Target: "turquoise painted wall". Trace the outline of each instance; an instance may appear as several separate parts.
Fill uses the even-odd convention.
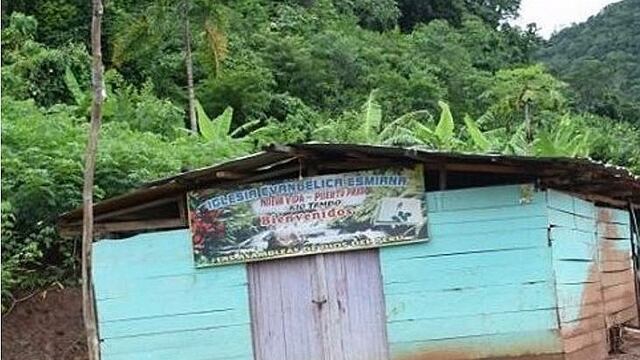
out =
[[[380,248],[380,261],[383,279],[389,346],[392,358],[419,355],[437,357],[455,356],[476,358],[536,354],[558,354],[567,350],[563,332],[585,316],[580,306],[597,251],[597,209],[592,204],[559,192],[535,192],[529,187],[514,185],[435,192],[426,194],[428,212],[429,242]],[[196,269],[193,264],[188,229],[144,234],[122,240],[103,240],[94,244],[94,276],[102,354],[104,360],[157,359],[253,359],[246,266],[240,265]],[[620,223],[625,214],[614,212],[614,216]],[[628,235],[621,226],[620,234],[626,239]],[[628,246],[621,242],[615,246]]]
[[[597,260],[598,246],[596,234],[596,206],[591,203],[561,192],[550,190],[548,194],[549,220],[551,226],[550,231],[550,238],[552,243],[553,261],[553,266],[556,276],[559,314],[562,327],[567,328],[575,326],[583,317],[581,313],[583,302],[582,298],[585,291],[592,284],[600,288]],[[589,299],[589,303],[597,303],[602,307],[602,298]]]
[[[426,199],[428,210],[429,242],[415,245],[381,248],[380,255],[388,321],[388,337],[392,358],[421,355],[425,358],[454,357],[477,358],[527,354],[558,353],[563,350],[559,334],[551,248],[549,244],[546,193],[525,191],[521,186],[499,186],[428,193]]]
[[[94,244],[93,273],[99,325],[100,348],[103,360],[171,359],[192,360],[253,359],[246,272],[244,264],[196,270],[193,263],[188,229],[144,234],[121,240],[103,240]]]

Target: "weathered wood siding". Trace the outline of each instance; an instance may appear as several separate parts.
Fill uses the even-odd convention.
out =
[[[597,211],[597,233],[599,244],[599,256],[604,305],[605,322],[608,327],[627,322],[636,324],[638,316],[637,312],[634,277],[634,272],[632,264],[631,234],[630,217],[628,211],[599,207]]]
[[[553,266],[555,273],[561,334],[563,338],[563,349],[566,354],[566,359],[586,359],[600,360],[605,358],[607,353],[606,340],[606,333],[603,310],[603,298],[599,265],[598,240],[596,233],[596,207],[591,203],[561,192],[550,190],[548,194],[548,207],[550,227],[550,237],[553,254]]]
[[[435,192],[427,195],[430,242],[415,245],[381,248],[380,254],[386,305],[389,346],[393,359],[468,359],[528,356],[547,359],[561,358],[562,344],[559,334],[551,249],[548,243],[548,220],[545,194],[522,192],[521,186],[498,186],[494,187]]]
[[[232,359],[253,359],[246,272],[244,264],[204,269],[194,269],[188,229],[144,234],[122,240],[104,240],[94,244],[93,272],[98,316],[101,353],[104,360],[175,359],[187,360]]]
[[[567,359],[605,359],[608,350],[607,328],[624,322],[637,320],[634,277],[631,261],[631,243],[628,211],[597,207],[591,203],[570,195],[551,190],[548,193],[548,201],[550,226],[550,237],[553,249],[553,264],[557,286],[558,310],[564,351]]]
[[[256,360],[292,360],[307,359],[358,360],[387,360],[388,356],[382,288],[377,249],[371,250],[327,254],[253,263],[249,265],[249,282]]]

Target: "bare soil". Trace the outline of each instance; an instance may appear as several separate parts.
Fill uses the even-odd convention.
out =
[[[640,337],[636,336],[624,336],[623,341],[621,348],[621,354],[617,354],[611,355],[609,360],[640,360]]]
[[[1,360],[88,360],[82,317],[81,291],[77,287],[59,290],[50,290],[39,293],[22,302],[18,303],[7,315],[2,317],[1,354]]]
[[[40,293],[16,305],[7,315],[2,317],[2,341],[1,348],[2,360],[88,360],[82,316],[81,293],[79,288],[69,288],[60,290],[51,290]],[[624,339],[621,349],[623,353],[611,355],[608,360],[640,360],[640,337],[630,337]]]

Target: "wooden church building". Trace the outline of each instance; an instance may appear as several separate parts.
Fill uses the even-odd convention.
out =
[[[636,276],[640,180],[625,170],[588,160],[446,153],[396,147],[314,143],[271,147],[247,157],[163,179],[95,205],[96,231],[92,267],[101,356],[103,360],[229,360],[544,359],[605,359],[616,328],[621,324],[638,325],[638,309]],[[68,235],[79,234],[82,224],[81,208],[60,216],[59,228]]]

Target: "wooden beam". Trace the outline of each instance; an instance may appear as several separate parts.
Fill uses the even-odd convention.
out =
[[[124,222],[102,223],[96,224],[96,229],[98,233],[113,232],[117,232],[137,230],[183,227],[187,226],[183,219],[177,218],[172,218],[170,219],[155,219],[151,220],[129,221]]]
[[[108,218],[126,214],[154,207],[160,205],[162,205],[176,201],[179,202],[180,198],[178,197],[170,197],[168,198],[163,198],[153,201],[134,206],[121,209],[104,213],[97,216],[95,218],[96,221],[103,220]]]
[[[311,158],[315,156],[315,153],[312,151],[300,149],[293,146],[274,144],[272,144],[265,149],[266,151],[280,153],[288,154],[297,157],[302,157]]]
[[[444,168],[449,171],[462,172],[485,172],[490,173],[513,174],[534,174],[537,172],[520,167],[500,165],[486,164],[465,164],[449,163],[444,165]]]
[[[94,234],[99,235],[99,234],[110,233],[134,231],[138,231],[158,229],[185,228],[187,225],[183,219],[177,218],[173,218],[169,219],[154,219],[150,220],[128,221],[119,222],[97,223],[94,226]],[[68,227],[61,228],[60,232],[62,236],[73,236],[81,234],[81,227],[77,226],[70,226]]]
[[[279,169],[271,170],[248,177],[242,180],[237,182],[238,183],[246,184],[247,183],[256,182],[264,180],[268,180],[276,178],[285,175],[293,173],[300,173],[300,165],[297,164],[293,166],[289,166]]]
[[[409,166],[410,164],[415,162],[398,161],[392,162],[388,160],[384,159],[385,160],[353,161],[347,161],[325,162],[320,162],[316,165],[318,169],[335,170],[359,170],[377,168],[386,167],[390,167]]]
[[[615,207],[622,208],[627,207],[628,201],[617,199],[610,197],[602,195],[594,194],[586,194],[573,191],[567,191],[567,193],[586,200],[592,202],[603,203],[611,205]]]
[[[218,171],[215,173],[215,177],[221,179],[228,179],[233,180],[242,179],[242,178],[247,176],[247,174],[246,173],[242,173],[230,171]]]

